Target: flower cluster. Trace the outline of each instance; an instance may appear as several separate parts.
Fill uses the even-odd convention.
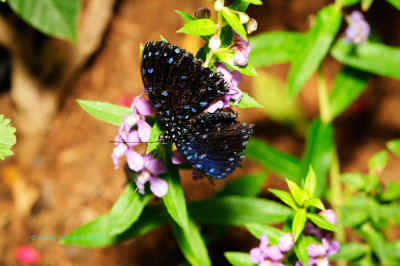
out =
[[[353,11],[347,18],[348,24],[349,24],[345,31],[345,39],[346,41],[354,43],[359,44],[367,40],[370,32],[370,27],[368,23],[365,19],[362,13],[358,11]]]
[[[168,184],[163,180],[155,176],[166,172],[165,171],[165,167],[161,160],[157,159],[151,160],[152,156],[151,154],[141,155],[132,148],[142,142],[147,142],[149,139],[151,130],[151,126],[145,120],[146,116],[152,115],[153,111],[151,105],[148,100],[141,98],[145,91],[135,98],[131,106],[132,115],[126,117],[125,115],[123,121],[120,126],[118,134],[115,139],[115,144],[116,146],[113,151],[112,156],[115,170],[119,168],[119,158],[126,156],[128,168],[138,173],[138,178],[135,179],[139,192],[144,194],[144,186],[146,182],[150,182],[150,189],[156,196],[161,197],[167,193],[168,189]]]
[[[330,240],[333,236],[332,232],[327,232],[317,227],[311,223],[307,223],[305,227],[304,232],[309,235],[313,236],[321,240],[321,243],[312,244],[306,247],[309,255],[308,266],[325,266],[329,265],[329,262],[327,256],[332,255],[338,252],[340,245],[336,240]],[[318,214],[324,217],[327,221],[333,224],[337,224],[337,218],[335,213],[330,209],[322,211]],[[298,261],[295,266],[301,266],[302,264]]]
[[[259,247],[253,248],[250,252],[250,257],[251,261],[260,265],[281,266],[285,265],[280,262],[284,257],[284,253],[292,249],[294,242],[293,237],[291,233],[287,233],[280,237],[278,245],[269,245],[269,240],[267,236],[263,234],[260,237],[260,243]]]

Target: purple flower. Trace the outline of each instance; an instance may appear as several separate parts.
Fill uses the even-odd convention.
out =
[[[318,214],[323,217],[329,222],[335,225],[337,222],[337,217],[333,210],[331,209],[327,209],[322,211]]]
[[[277,245],[269,245],[269,241],[268,237],[264,234],[263,233],[260,237],[260,243],[259,247],[258,247],[251,249],[250,254],[250,258],[254,263],[258,263],[260,265],[274,265],[279,266],[284,265],[277,261],[283,259],[284,255],[281,251]]]
[[[286,252],[292,249],[294,244],[294,241],[292,233],[287,233],[283,235],[282,235],[279,240],[278,246],[281,252]]]
[[[235,65],[244,66],[248,63],[248,60],[251,47],[249,43],[250,42],[245,41],[242,37],[235,32],[233,32],[236,38],[233,43],[232,46],[235,53],[234,58],[234,63]]]
[[[208,112],[213,113],[217,110],[220,109],[227,107],[230,107],[230,101],[232,98],[235,102],[236,106],[239,102],[241,98],[243,93],[241,91],[238,87],[238,84],[241,82],[242,78],[240,72],[236,71],[231,72],[227,69],[225,65],[219,62],[217,62],[214,64],[217,68],[217,72],[221,72],[223,74],[223,78],[227,81],[228,85],[227,89],[229,89],[229,92],[220,100],[219,100],[208,107],[207,110]]]
[[[130,169],[136,172],[143,168],[143,160],[140,154],[134,151],[132,147],[142,142],[147,142],[150,136],[151,126],[145,121],[145,117],[152,114],[153,112],[152,108],[149,102],[145,99],[139,98],[144,94],[144,90],[140,95],[135,98],[131,106],[132,114],[127,117],[124,114],[124,118],[119,128],[118,134],[114,139],[116,147],[114,149],[112,155],[115,170],[119,168],[119,158],[125,155]],[[132,128],[137,124],[137,129]]]
[[[145,193],[144,188],[145,183],[150,182],[150,189],[155,196],[162,198],[168,191],[168,183],[164,180],[156,176],[157,175],[165,173],[166,169],[163,163],[160,159],[155,158],[151,160],[152,156],[152,152],[148,154],[143,156],[143,167],[139,172],[138,177],[134,180],[138,188],[139,193],[143,194]]]
[[[351,13],[347,18],[348,24],[348,26],[345,31],[345,39],[346,41],[354,43],[359,44],[367,40],[370,32],[370,27],[368,23],[364,18],[363,14],[360,12],[356,10]]]
[[[211,11],[206,7],[202,7],[198,8],[195,12],[195,18],[197,19],[201,19],[206,18],[206,19],[210,18],[211,14]]]
[[[334,240],[330,241],[326,238],[322,238],[322,243],[312,244],[308,246],[307,247],[307,251],[309,255],[309,257],[308,266],[328,266],[329,264],[329,260],[328,262],[327,256],[332,255],[338,252],[339,248],[339,244],[338,242]],[[296,266],[298,266],[302,265],[299,261],[298,263],[297,261]]]

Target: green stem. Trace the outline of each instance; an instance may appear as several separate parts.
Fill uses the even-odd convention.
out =
[[[218,10],[218,14],[216,28],[216,34],[219,38],[220,37],[222,28],[222,14],[220,10]],[[204,67],[209,67],[209,65],[214,55],[214,52],[211,48],[210,51],[207,55],[205,63],[204,62]],[[220,0],[222,6],[224,6],[224,0]]]
[[[337,10],[341,10],[343,6],[343,0],[336,0],[334,4],[335,9]]]

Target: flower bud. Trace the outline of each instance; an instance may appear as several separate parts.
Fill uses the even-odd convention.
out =
[[[337,218],[335,212],[331,209],[327,209],[322,211],[318,214],[323,217],[329,222],[333,224],[336,224],[337,222]]]
[[[211,15],[211,11],[206,7],[202,7],[198,8],[195,12],[195,18],[197,19],[201,19],[205,18],[208,19]]]
[[[247,23],[249,20],[249,16],[245,13],[242,12],[240,13],[239,14],[240,23],[243,24]]]
[[[214,51],[218,49],[219,49],[220,45],[221,45],[221,41],[219,37],[215,34],[211,37],[211,38],[209,42],[209,47]]]
[[[256,20],[252,18],[251,17],[247,23],[246,22],[247,33],[250,34],[250,33],[255,31],[256,30],[257,30],[258,25]]]
[[[280,251],[285,252],[286,252],[292,249],[294,244],[294,241],[292,233],[287,233],[283,235],[279,238],[278,248],[279,246]]]
[[[222,8],[223,10],[223,6],[222,3],[218,0],[217,0],[214,5],[214,9],[217,11],[221,10]]]

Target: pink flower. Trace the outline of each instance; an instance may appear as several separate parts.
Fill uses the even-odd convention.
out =
[[[260,243],[259,247],[258,247],[251,249],[250,254],[250,260],[261,265],[270,265],[279,266],[284,265],[278,261],[284,258],[284,254],[281,251],[278,246],[274,245],[269,245],[269,241],[268,237],[264,234],[263,233],[260,237]]]
[[[26,264],[34,264],[38,262],[40,258],[40,256],[39,252],[35,249],[27,245],[23,245],[18,247],[15,253],[15,255],[19,263]]]
[[[246,41],[235,32],[233,32],[236,38],[232,45],[235,52],[234,59],[234,63],[235,65],[244,66],[248,63],[249,54],[251,49],[250,43]]]
[[[368,23],[365,19],[362,13],[356,10],[354,10],[347,19],[349,24],[345,31],[345,39],[346,41],[354,43],[359,44],[367,40],[370,32],[370,27]]]
[[[222,98],[223,99],[217,101],[208,107],[207,110],[208,112],[213,113],[218,109],[222,109],[226,107],[230,107],[230,100],[233,99],[236,106],[239,102],[242,96],[242,91],[238,88],[238,84],[241,82],[242,78],[240,72],[236,71],[231,72],[227,69],[225,65],[219,62],[217,62],[214,64],[217,68],[217,72],[219,72],[223,74],[223,78],[227,81],[228,85],[227,89],[230,91]]]

